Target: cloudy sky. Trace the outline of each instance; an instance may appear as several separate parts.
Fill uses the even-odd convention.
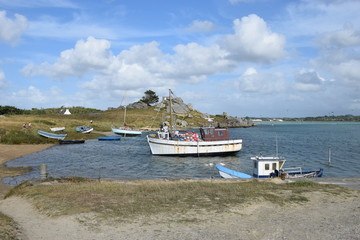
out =
[[[0,0],[0,105],[9,105],[24,109],[69,106],[80,106],[105,109],[123,104],[125,94],[129,103],[141,98],[146,90],[151,89],[161,96],[167,95],[170,88],[187,103],[192,103],[195,109],[209,114],[221,114],[226,111],[231,116],[272,117],[294,117],[351,114],[360,116],[360,1],[356,0],[185,0],[178,1],[160,0],[100,0],[96,1],[80,0]]]

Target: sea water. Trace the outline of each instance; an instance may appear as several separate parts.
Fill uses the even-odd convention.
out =
[[[4,178],[3,182],[8,184],[15,185],[27,180],[40,178],[40,164],[46,164],[49,177],[59,177],[76,176],[97,179],[160,179],[165,178],[169,179],[184,178],[221,178],[215,168],[215,164],[222,164],[229,168],[246,173],[252,174],[252,156],[273,156],[277,154],[286,158],[285,167],[300,167],[304,170],[316,170],[320,168],[324,169],[324,177],[360,177],[360,123],[326,122],[266,122],[250,128],[235,128],[229,129],[231,138],[243,138],[243,147],[241,151],[231,156],[189,157],[152,156],[147,142],[145,133],[139,137],[123,138],[119,141],[108,141],[88,140],[83,144],[55,145],[45,150],[12,160],[5,166],[31,166],[34,170],[21,176]]]

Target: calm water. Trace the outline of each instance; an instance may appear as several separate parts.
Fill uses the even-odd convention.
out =
[[[230,129],[231,138],[243,138],[243,149],[234,156],[210,157],[176,157],[152,156],[144,134],[140,137],[124,138],[118,142],[107,142],[95,140],[87,140],[85,144],[65,145],[57,145],[43,151],[25,156],[8,162],[6,166],[32,166],[34,170],[22,176],[6,178],[2,181],[8,184],[14,185],[30,179],[39,178],[40,174],[39,169],[40,164],[47,164],[48,174],[53,177],[76,176],[107,179],[147,179],[170,178],[220,178],[212,164],[224,163],[227,167],[247,173],[252,174],[252,161],[249,157],[261,154],[264,156],[276,154],[276,138],[278,143],[279,155],[284,156],[287,160],[285,167],[301,166],[305,170],[324,168],[324,177],[360,177],[360,123],[263,123],[251,128]],[[331,147],[331,165],[328,164],[328,153]]]

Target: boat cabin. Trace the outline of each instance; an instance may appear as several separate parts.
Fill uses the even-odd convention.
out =
[[[285,163],[285,158],[281,157],[267,157],[258,156],[250,158],[253,160],[254,167],[253,165],[253,176],[256,178],[268,178],[273,174],[278,175],[279,171],[283,168],[283,166]]]
[[[203,141],[216,141],[229,140],[229,133],[227,128],[222,128],[206,127],[202,127],[204,128],[200,128],[200,135]]]

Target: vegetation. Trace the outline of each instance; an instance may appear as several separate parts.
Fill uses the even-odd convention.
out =
[[[145,103],[149,106],[151,106],[153,104],[157,103],[159,100],[159,98],[154,91],[150,90],[147,90],[145,93],[145,97],[144,95],[140,101]]]
[[[297,203],[306,203],[308,200],[303,193],[324,192],[328,194],[347,194],[349,190],[337,186],[312,183],[284,184],[275,184],[269,181],[246,181],[200,180],[157,180],[116,182],[91,180],[85,181],[81,179],[71,178],[61,180],[57,179],[56,182],[41,184],[26,182],[12,189],[6,197],[15,195],[31,199],[40,211],[51,216],[68,215],[93,212],[97,216],[99,221],[106,219],[125,220],[138,216],[149,216],[153,214],[169,213],[183,217],[190,211],[200,212],[204,211],[208,212],[227,211],[236,206],[261,200],[269,201],[273,204],[283,205]]]
[[[1,213],[0,214],[0,235],[2,240],[19,240],[21,239],[20,236],[21,231],[19,227],[14,220],[5,215]]]

